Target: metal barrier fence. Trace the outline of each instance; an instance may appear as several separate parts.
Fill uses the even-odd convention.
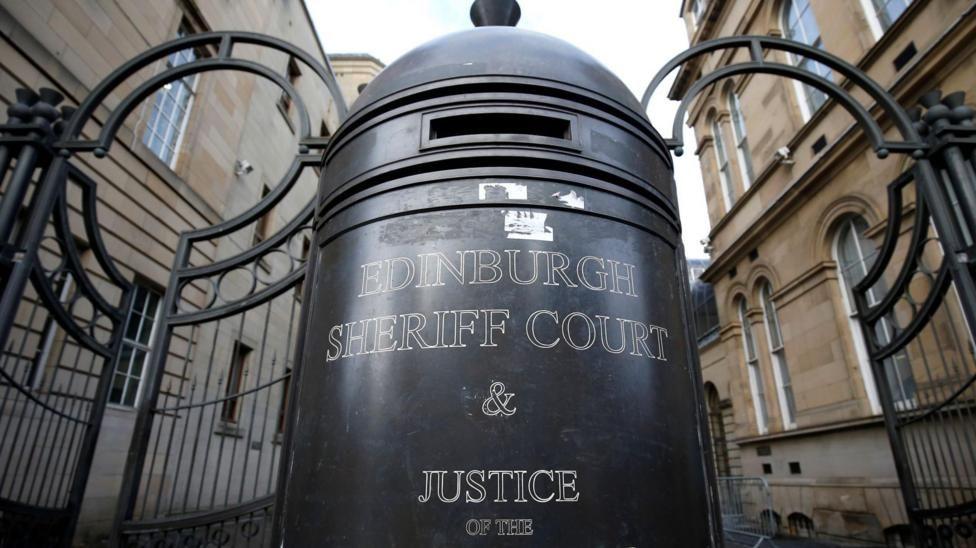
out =
[[[771,539],[776,535],[777,526],[772,507],[772,499],[769,486],[764,478],[735,476],[736,477],[719,477],[719,498],[723,528],[727,539],[736,544],[757,547],[767,541],[771,544]]]

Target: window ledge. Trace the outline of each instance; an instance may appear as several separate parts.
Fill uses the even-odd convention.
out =
[[[246,431],[244,428],[240,427],[235,424],[224,421],[220,421],[214,428],[214,434],[234,438],[243,438]]]
[[[134,406],[128,406],[123,404],[108,402],[105,408],[128,413],[134,412],[138,409]]]

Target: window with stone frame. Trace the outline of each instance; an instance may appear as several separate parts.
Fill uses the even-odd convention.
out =
[[[825,49],[819,27],[809,0],[786,0],[783,5],[782,22],[784,34],[787,39],[803,43],[816,48]],[[801,101],[801,108],[804,119],[808,119],[827,101],[827,95],[818,89],[811,86],[796,82]],[[828,80],[832,79],[832,71],[824,65],[800,55],[789,54],[791,62],[798,67]]]
[[[713,138],[713,143],[716,155],[717,166],[725,209],[726,212],[730,211],[736,200],[736,197],[732,180],[731,167],[727,150],[725,144],[724,133],[717,119],[712,119],[711,126]]]
[[[749,145],[745,123],[740,101],[738,96],[733,89],[730,88],[727,93],[727,100],[732,124],[733,135],[744,189],[748,189],[751,185],[754,179],[754,172],[751,153]]]
[[[160,310],[160,294],[144,285],[136,284],[127,317],[119,354],[115,362],[108,403],[134,408],[138,403],[155,336],[155,328]]]
[[[768,281],[761,286],[760,293],[763,309],[764,322],[766,329],[768,345],[779,397],[784,429],[796,428],[796,406],[791,377],[785,351],[785,347],[779,319],[772,297],[772,287]]]
[[[156,92],[151,104],[142,137],[142,143],[168,166],[175,169],[177,163],[181,144],[185,134],[196,91],[198,75],[189,75],[166,84]],[[199,52],[192,47],[169,54],[165,62],[165,70],[195,61],[199,56]],[[176,36],[180,38],[195,33],[187,20],[183,20]]]
[[[286,67],[285,76],[293,88],[297,88],[298,81],[302,74],[299,66],[294,57],[289,57]],[[290,116],[293,103],[291,96],[283,89],[280,94],[278,103],[282,111],[286,116]]]
[[[912,0],[871,0],[872,7],[874,12],[873,15],[876,17],[882,33],[886,32],[901,16],[911,4]]]
[[[745,298],[740,298],[738,302],[738,310],[742,333],[744,354],[748,370],[749,382],[754,404],[754,408],[759,434],[765,434],[768,430],[768,412],[763,379],[756,350],[756,346],[752,329],[748,316],[747,304]]]
[[[273,227],[273,220],[275,208],[272,208],[260,216],[255,224],[254,231],[252,234],[252,247],[258,245],[272,235]],[[260,194],[259,201],[264,200],[270,194],[271,190],[267,184],[264,184]]]
[[[707,5],[707,0],[691,0],[690,5],[690,12],[692,16],[694,24],[697,26],[700,25],[703,16]]]
[[[711,383],[706,383],[705,390],[709,427],[716,471],[716,476],[725,477],[731,476],[731,470],[728,443],[725,428],[725,419],[722,409],[721,399],[715,386]]]
[[[835,256],[840,272],[839,277],[852,335],[855,339],[855,347],[867,392],[875,413],[880,411],[874,379],[864,341],[854,296],[853,289],[868,273],[877,255],[876,247],[866,234],[869,228],[868,222],[862,216],[852,215],[844,220],[839,227],[835,249]],[[917,388],[909,356],[903,348],[885,361],[886,381],[896,407],[901,410],[916,407]],[[888,318],[882,318],[875,326],[875,335],[878,341],[886,343],[892,340],[895,331]],[[867,304],[872,306],[879,303],[886,290],[883,280],[866,292]]]
[[[224,392],[226,399],[223,403],[221,410],[221,420],[225,423],[237,424],[239,417],[240,409],[243,398],[237,395],[243,390],[248,365],[252,352],[252,348],[240,341],[234,341],[231,358],[225,380],[226,382]]]

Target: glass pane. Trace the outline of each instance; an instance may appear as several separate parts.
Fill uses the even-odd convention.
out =
[[[147,291],[141,286],[136,286],[133,297],[132,304],[132,309],[141,312],[145,307],[145,303],[147,295]]]
[[[113,381],[109,397],[109,401],[116,404],[121,403],[125,385],[126,377],[117,373],[113,376]]]
[[[141,327],[138,340],[139,344],[148,345],[149,344],[153,326],[153,318],[147,315],[141,323]]]
[[[123,402],[122,401],[123,405],[130,406],[134,406],[136,397],[138,390],[138,382],[134,380],[129,379]]]
[[[117,364],[116,371],[122,373],[127,373],[130,368],[130,365],[133,348],[128,344],[123,342],[118,359]]]
[[[132,340],[137,340],[139,327],[142,316],[137,311],[132,311],[129,316],[125,334],[125,339]]]
[[[818,41],[820,33],[813,11],[810,9],[806,9],[802,15],[800,23],[802,27],[804,35],[804,42],[810,45],[818,45],[814,43]]]
[[[154,318],[156,315],[160,298],[158,294],[154,292],[146,290],[148,294],[147,298],[146,313],[150,318]]]
[[[147,354],[144,350],[136,349],[131,367],[129,371],[129,375],[137,378],[141,378],[142,373]]]
[[[172,119],[173,110],[175,106],[175,102],[172,94],[172,90],[171,90],[164,93],[161,111],[163,116],[167,119]],[[170,83],[171,86],[178,85]]]

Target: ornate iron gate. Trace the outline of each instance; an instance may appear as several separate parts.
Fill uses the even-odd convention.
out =
[[[266,545],[282,453],[287,397],[294,364],[293,351],[302,332],[299,323],[302,287],[308,255],[315,183],[327,137],[313,137],[308,112],[301,96],[278,70],[252,60],[255,48],[275,50],[306,66],[333,98],[341,122],[348,112],[330,67],[285,41],[251,32],[216,32],[190,35],[152,48],[119,68],[95,88],[68,123],[58,148],[70,152],[90,151],[100,157],[107,154],[123,121],[141,102],[169,83],[202,72],[225,70],[247,72],[278,85],[297,113],[299,139],[294,159],[282,180],[255,205],[229,221],[181,234],[166,291],[162,299],[156,335],[127,460],[111,545],[172,545],[189,546]],[[94,141],[78,139],[82,129],[106,98],[142,69],[186,49],[209,52],[185,63],[172,65],[135,86],[110,112]],[[276,233],[240,252],[242,236],[284,200],[303,200],[295,191],[306,174],[307,204]],[[213,261],[202,249],[230,251]]]
[[[692,99],[718,81],[741,74],[772,74],[796,80],[826,93],[851,114],[880,159],[895,153],[909,154],[914,161],[910,170],[889,186],[889,213],[885,239],[870,273],[855,288],[856,303],[872,361],[873,376],[880,398],[906,507],[918,546],[937,547],[972,546],[976,535],[976,378],[976,244],[976,129],[973,109],[965,106],[963,94],[928,93],[921,101],[926,110],[906,111],[883,87],[852,65],[820,49],[777,38],[762,36],[735,36],[700,43],[674,58],[656,75],[643,97],[644,107],[668,74],[696,57],[732,49],[748,51],[749,59],[724,66],[698,77],[681,99],[668,145],[679,156],[683,148],[681,127]],[[843,87],[828,78],[774,60],[767,52],[786,52],[822,64],[851,84]],[[888,140],[872,113],[851,94],[855,90],[865,93],[900,136],[900,141]]]
[[[95,182],[57,153],[53,142],[74,110],[55,108],[64,98],[54,90],[41,89],[39,94],[23,89],[17,91],[17,101],[8,109],[9,123],[0,127],[0,181],[3,185],[0,206],[0,392],[0,546],[69,546],[77,521],[105,405],[113,365],[132,288],[114,266],[103,245],[95,214]],[[97,264],[82,264],[81,247],[89,248]]]
[[[936,177],[928,177],[916,167],[890,184],[888,222],[884,240],[873,268],[854,290],[906,505],[919,545],[937,547],[971,546],[976,539],[976,347],[974,341],[976,302],[972,298],[976,204],[976,180],[974,110],[965,106],[962,92],[944,97],[935,91],[921,98],[923,107],[912,112],[917,128],[929,141],[928,157]]]

